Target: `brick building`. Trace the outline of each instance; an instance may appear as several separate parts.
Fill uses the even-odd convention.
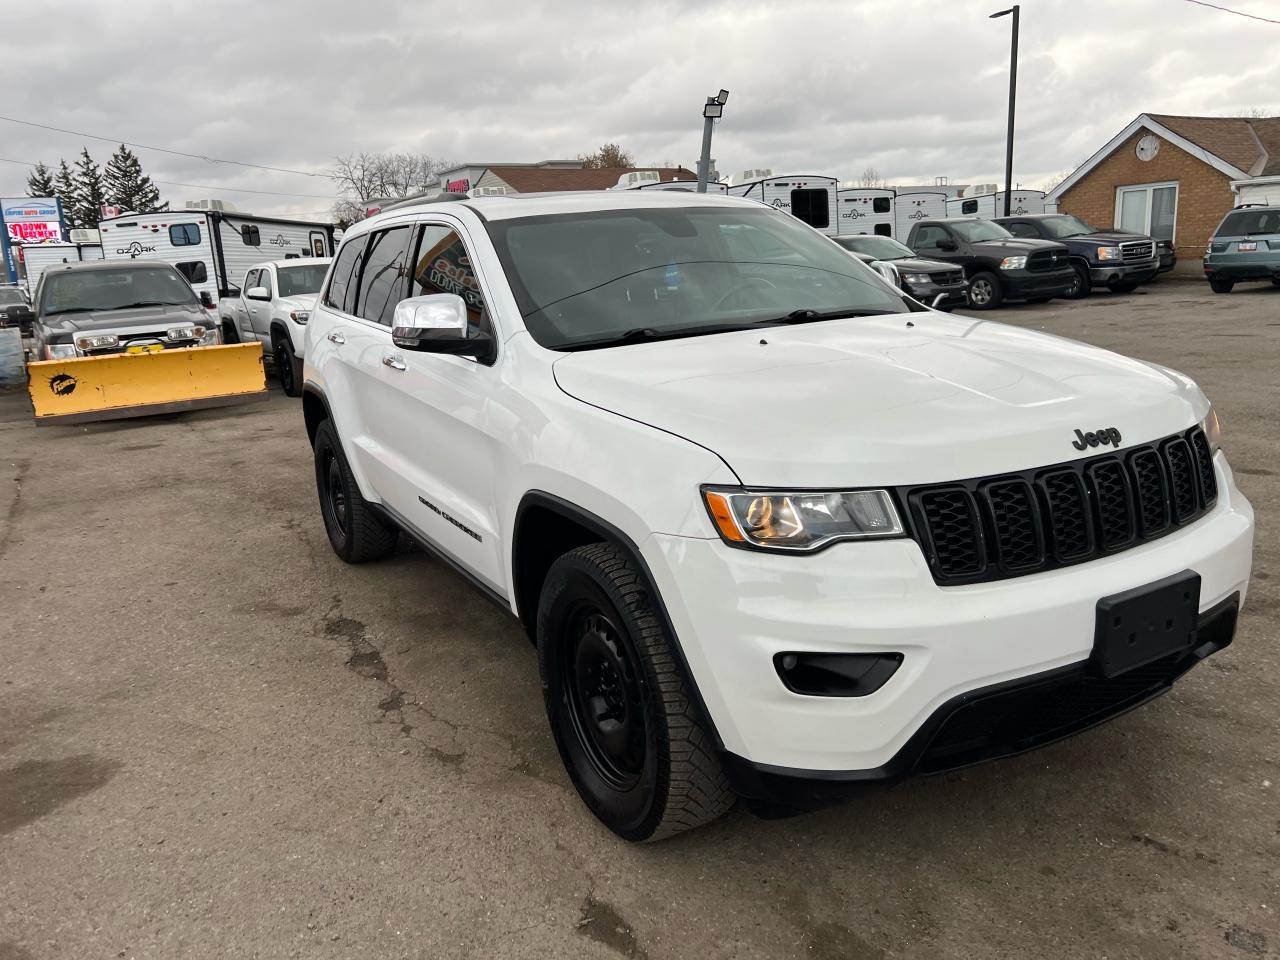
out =
[[[1151,235],[1174,244],[1181,269],[1197,272],[1208,240],[1223,215],[1237,203],[1231,182],[1280,174],[1280,118],[1223,118],[1141,114],[1049,193],[1047,200],[1056,201],[1061,212],[1074,214],[1100,227],[1113,226]]]

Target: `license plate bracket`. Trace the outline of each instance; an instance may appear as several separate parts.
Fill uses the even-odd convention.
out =
[[[1256,252],[1257,248],[1257,241],[1242,241],[1237,244],[1237,252]]]
[[[161,352],[165,349],[164,344],[154,343],[131,345],[126,347],[126,352],[130,354],[155,353]]]
[[[1100,599],[1096,607],[1095,637],[1091,662],[1094,671],[1108,679],[1180,651],[1189,650],[1195,642],[1201,584],[1201,576],[1190,569],[1150,584]]]

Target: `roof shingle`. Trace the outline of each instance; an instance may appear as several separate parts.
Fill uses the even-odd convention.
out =
[[[1148,114],[1150,118],[1173,132],[1250,175],[1264,175],[1270,170],[1280,170],[1280,117],[1256,118],[1204,117]]]

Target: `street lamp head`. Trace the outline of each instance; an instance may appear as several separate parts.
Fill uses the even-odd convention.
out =
[[[722,105],[726,104],[729,96],[729,91],[721,88],[715,100]]]
[[[1012,7],[989,15],[989,19],[996,19],[1013,13],[1018,7]]]
[[[723,104],[714,98],[709,98],[704,106],[703,117],[709,119],[721,119],[723,111]]]

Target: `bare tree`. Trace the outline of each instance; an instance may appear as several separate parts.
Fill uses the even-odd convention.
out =
[[[883,188],[887,186],[887,181],[883,178],[875,167],[871,166],[867,166],[863,171],[857,182],[862,188]]]
[[[1254,106],[1222,115],[1229,118],[1259,119],[1271,117],[1275,115],[1273,111]]]
[[[592,169],[609,168],[629,168],[634,166],[634,157],[615,143],[605,143],[595,153],[579,155],[578,159],[582,161],[584,168]]]
[[[335,158],[331,174],[343,197],[333,208],[335,219],[344,226],[364,218],[366,209],[365,202],[375,198],[403,198],[426,190],[429,182],[438,172],[449,167],[450,163],[435,159],[428,155],[407,152],[372,153],[362,151]]]

